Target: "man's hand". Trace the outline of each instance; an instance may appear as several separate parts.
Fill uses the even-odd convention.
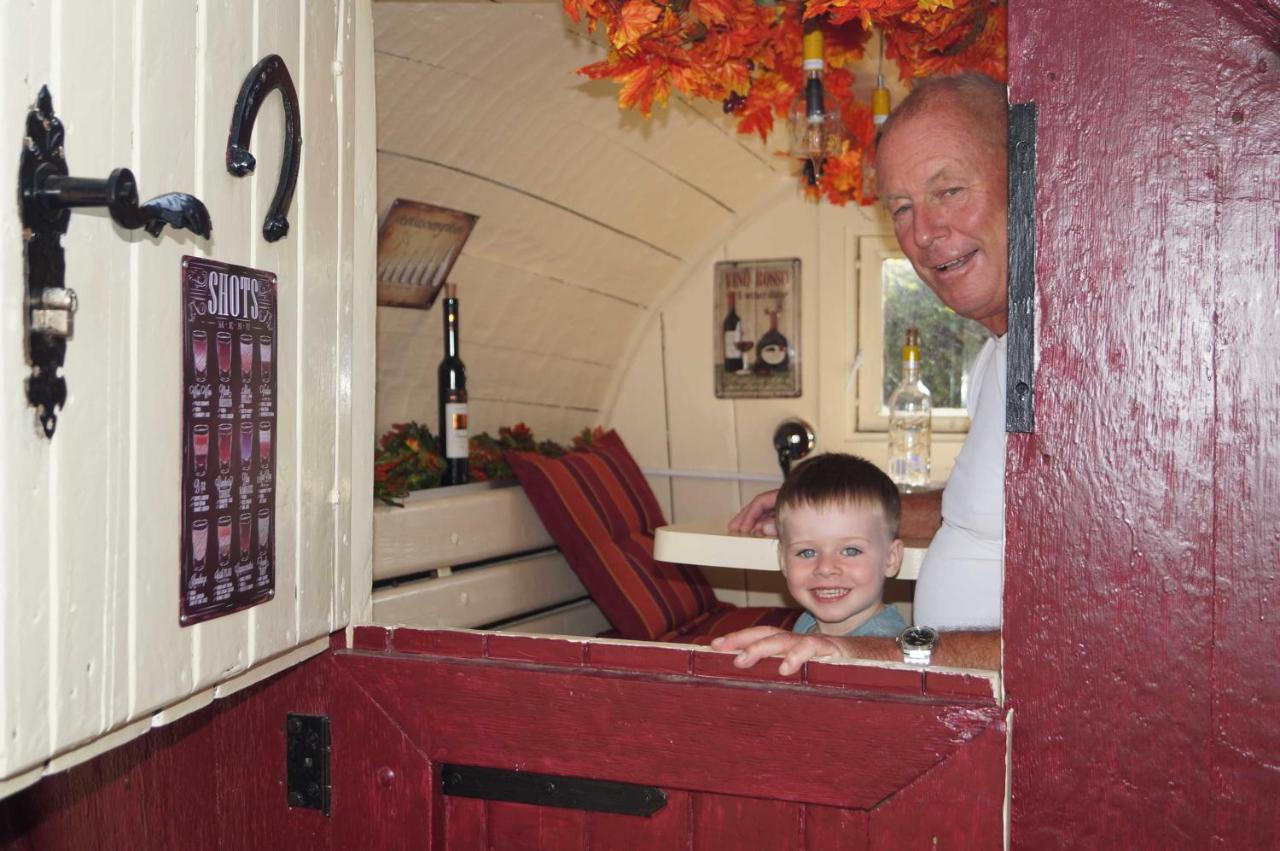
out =
[[[747,533],[759,536],[777,537],[777,530],[775,508],[778,493],[777,489],[758,494],[729,522],[729,532]]]
[[[727,651],[739,651],[733,663],[738,668],[749,668],[765,657],[774,656],[783,656],[778,672],[784,676],[797,672],[809,659],[849,656],[845,640],[817,634],[801,635],[774,627],[751,627],[714,639],[711,644],[712,649]]]

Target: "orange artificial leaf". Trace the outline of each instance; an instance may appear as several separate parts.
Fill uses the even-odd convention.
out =
[[[622,89],[619,95],[619,107],[623,109],[638,105],[643,115],[647,118],[651,113],[655,99],[661,106],[666,104],[670,89],[670,79],[665,67],[658,67],[657,63],[644,62],[614,78],[622,84]]]
[[[621,50],[637,42],[653,28],[654,23],[663,9],[649,0],[627,0],[619,9],[613,25],[610,29],[610,40],[615,49]]]
[[[690,0],[689,11],[699,20],[708,25],[726,25],[735,11],[735,0]]]

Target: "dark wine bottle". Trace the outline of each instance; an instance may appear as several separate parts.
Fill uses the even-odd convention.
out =
[[[438,367],[438,409],[441,452],[445,465],[443,485],[455,485],[467,483],[469,477],[467,411],[466,368],[459,355],[459,315],[455,284],[447,284],[443,305],[444,327],[444,355]]]
[[[757,356],[758,364],[764,364],[765,369],[776,372],[786,372],[789,367],[789,345],[787,339],[778,329],[778,319],[780,311],[768,311],[770,322],[770,328],[759,340],[757,348]]]
[[[727,292],[728,310],[723,322],[723,360],[725,373],[729,373],[741,371],[744,365],[743,356],[737,345],[741,338],[742,327],[740,318],[736,312],[735,296],[733,292]]]

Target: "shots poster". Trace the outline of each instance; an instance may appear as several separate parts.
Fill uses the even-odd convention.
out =
[[[713,356],[716,397],[721,398],[764,398],[797,397],[801,395],[799,351],[799,298],[801,261],[796,258],[785,259],[717,262],[714,269]]]
[[[187,255],[182,262],[183,304],[183,417],[181,583],[180,623],[185,626],[227,614],[273,598],[275,582],[275,466],[277,381],[273,365],[277,348],[277,280],[272,273]]]
[[[432,306],[479,216],[424,203],[395,198],[379,226],[377,269],[377,301],[379,305],[427,309]]]

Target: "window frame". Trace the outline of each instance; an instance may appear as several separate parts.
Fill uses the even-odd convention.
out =
[[[882,354],[884,345],[884,309],[882,268],[884,260],[906,258],[893,235],[864,235],[857,238],[858,350],[854,359],[861,358],[857,369],[854,411],[855,429],[857,433],[882,433],[888,431],[888,415],[883,409],[881,394],[886,368]],[[969,426],[968,411],[963,408],[935,409],[932,420],[933,433],[966,434]]]

